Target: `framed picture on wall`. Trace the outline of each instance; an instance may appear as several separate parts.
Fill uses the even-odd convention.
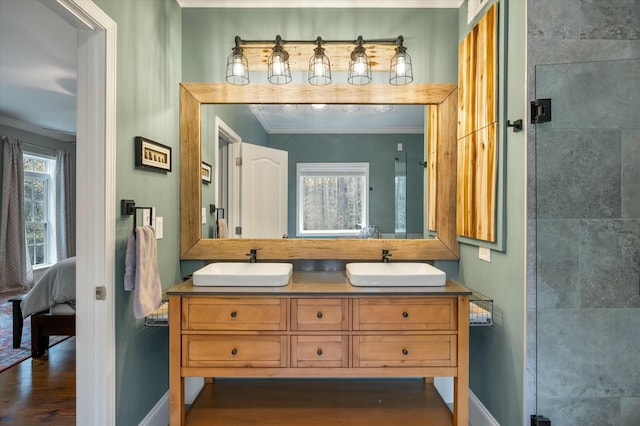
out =
[[[135,166],[138,168],[147,169],[162,172],[171,172],[171,147],[158,143],[143,137],[137,136],[135,139]]]
[[[201,165],[201,177],[202,181],[204,184],[208,184],[212,182],[212,166],[206,162],[202,162]]]

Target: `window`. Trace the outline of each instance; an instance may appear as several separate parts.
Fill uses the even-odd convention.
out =
[[[55,222],[54,215],[55,191],[54,179],[55,173],[55,159],[25,153],[23,157],[24,171],[24,194],[25,230],[28,249],[31,263],[35,267],[55,263]]]
[[[359,235],[360,229],[368,224],[369,163],[297,163],[297,236],[322,236],[331,237]]]

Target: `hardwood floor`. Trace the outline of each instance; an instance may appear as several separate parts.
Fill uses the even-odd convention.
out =
[[[409,380],[247,380],[238,379],[232,380],[216,379],[213,383],[207,384],[187,413],[186,425],[231,426],[300,426],[386,426],[391,425],[414,426],[433,426],[452,425],[452,414],[431,383],[419,379]]]
[[[26,360],[0,373],[0,425],[16,425],[25,426],[45,424],[50,424],[58,426],[75,425],[76,420],[75,397],[75,336],[51,347],[47,355],[41,358]]]

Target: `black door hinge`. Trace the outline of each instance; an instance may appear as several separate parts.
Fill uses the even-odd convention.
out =
[[[531,102],[531,123],[534,124],[548,122],[550,122],[552,118],[551,113],[551,99],[537,99]]]
[[[540,415],[531,415],[531,426],[551,426],[551,422],[550,419]]]

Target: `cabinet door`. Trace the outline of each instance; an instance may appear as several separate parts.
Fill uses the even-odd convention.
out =
[[[455,330],[457,326],[457,305],[456,298],[442,297],[419,299],[408,299],[404,298],[396,299],[371,298],[355,299],[353,309],[353,322],[354,330]]]
[[[456,346],[457,340],[456,335],[423,335],[419,336],[403,335],[379,335],[375,336],[354,336],[354,367],[417,367],[436,366],[447,367],[456,366],[457,352]]]
[[[292,299],[292,330],[348,330],[349,326],[348,315],[348,299]]]
[[[189,330],[286,330],[287,320],[287,300],[274,298],[223,298],[198,296],[183,298],[183,329]]]
[[[287,337],[275,335],[263,336],[239,335],[184,335],[183,340],[183,352],[182,356],[184,366],[190,367],[287,367]]]
[[[292,336],[292,342],[291,346],[292,352],[291,358],[292,362],[292,367],[348,367],[348,336],[315,336]]]

